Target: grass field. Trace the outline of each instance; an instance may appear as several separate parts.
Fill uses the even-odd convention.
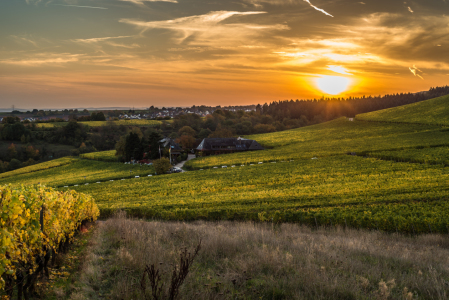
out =
[[[363,114],[356,116],[356,120],[393,122],[404,123],[412,123],[429,124],[449,126],[449,95],[440,97],[407,105],[381,110]]]
[[[114,150],[110,150],[108,151],[104,151],[96,152],[81,154],[80,157],[86,159],[102,161],[111,162],[117,162],[118,160],[117,156],[115,156],[116,151]]]
[[[111,124],[115,125],[136,126],[156,126],[162,124],[162,122],[157,120],[140,120],[135,119],[131,120],[127,120],[109,121],[85,121],[79,122],[79,123],[90,126],[91,127],[98,127],[105,126]],[[67,125],[68,122],[50,122],[46,123],[36,123],[36,126],[42,128],[46,128],[61,127]]]
[[[283,224],[279,225],[232,222],[149,222],[120,218],[113,218],[100,224],[89,244],[88,253],[82,264],[78,283],[66,290],[55,290],[53,299],[64,299],[71,294],[70,299],[144,299],[140,283],[146,266],[153,266],[161,276],[162,294],[166,295],[170,286],[170,276],[173,272],[173,266],[179,265],[180,254],[185,248],[191,255],[201,239],[201,246],[190,268],[185,281],[179,288],[180,299],[216,300],[235,299],[334,299],[350,300],[361,299],[399,299],[403,300],[422,299],[445,300],[449,294],[448,239],[442,236],[430,235],[411,237],[363,230],[321,229],[315,230],[294,224]],[[146,282],[147,294],[151,289],[147,278]]]

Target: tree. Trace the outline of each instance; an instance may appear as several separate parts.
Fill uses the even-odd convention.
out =
[[[22,164],[18,159],[12,159],[9,164],[10,169],[13,170],[20,168]]]
[[[177,143],[181,144],[184,149],[188,148],[192,148],[196,140],[193,136],[186,135],[182,135],[179,139],[176,140]]]
[[[183,126],[178,132],[179,136],[187,135],[188,136],[194,137],[196,135],[196,131],[192,128],[189,126]]]
[[[156,160],[153,163],[153,165],[157,174],[164,174],[170,170],[171,166],[171,165],[168,158],[163,157],[163,158]]]
[[[222,128],[220,124],[219,125],[216,130],[211,135],[210,133],[209,138],[230,138],[234,136],[231,130],[224,128]]]
[[[143,158],[143,153],[141,144],[141,140],[137,134],[133,132],[130,132],[126,138],[125,149],[125,160],[127,161],[131,161],[129,160],[134,159],[138,160]]]
[[[2,119],[2,123],[5,124],[13,124],[19,122],[20,122],[20,118],[15,116],[7,116]]]
[[[94,121],[105,121],[106,119],[104,113],[100,111],[100,112],[95,113],[94,111],[91,115],[91,120]]]
[[[21,123],[19,122],[15,122],[17,123],[8,123],[3,127],[2,132],[2,138],[5,140],[15,140],[20,141],[23,134],[26,138],[26,136],[30,135],[30,131]]]
[[[17,151],[15,145],[13,143],[8,147],[7,151],[7,155],[9,159],[10,160],[15,159],[17,156]]]
[[[201,139],[207,138],[212,132],[211,130],[207,129],[203,129],[199,132],[198,137]]]
[[[160,143],[161,138],[162,140],[162,136],[156,131],[150,131],[146,139],[147,139],[147,146],[146,150],[148,150],[148,158],[151,159],[155,159],[160,158],[160,154],[159,150],[161,146]]]

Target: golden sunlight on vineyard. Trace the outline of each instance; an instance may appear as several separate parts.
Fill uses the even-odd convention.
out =
[[[22,278],[26,275],[28,279],[33,278],[45,267],[51,254],[59,251],[62,246],[71,240],[83,221],[96,220],[99,215],[99,210],[93,198],[87,195],[73,191],[60,192],[44,186],[0,186],[0,222],[1,226],[0,233],[1,240],[0,255],[0,291],[5,290],[7,294],[14,289],[16,278]]]

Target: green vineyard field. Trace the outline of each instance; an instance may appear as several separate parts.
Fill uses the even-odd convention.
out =
[[[382,159],[416,163],[435,164],[443,164],[449,167],[449,147],[432,147],[428,148],[417,148],[407,149],[392,151],[386,151],[372,152],[368,154],[368,156]]]
[[[24,169],[3,174],[0,183],[25,184],[43,183],[66,191],[71,189],[92,195],[98,203],[103,218],[118,209],[124,209],[134,216],[170,220],[219,220],[223,219],[283,222],[297,222],[312,225],[339,225],[415,233],[424,232],[449,233],[449,170],[448,166],[449,132],[441,112],[447,110],[447,96],[385,111],[386,117],[379,111],[373,120],[370,114],[360,115],[354,122],[344,118],[316,125],[280,132],[248,136],[263,145],[267,150],[197,158],[187,162],[185,166],[191,172],[147,177],[155,171],[152,167],[125,165],[112,161],[114,150],[83,155],[84,159],[68,159],[58,162],[61,166],[35,165],[27,173]],[[415,123],[400,121],[402,117]]]
[[[80,157],[86,159],[102,161],[111,162],[117,162],[118,160],[117,156],[115,156],[116,151],[114,150],[110,150],[108,151],[104,151],[96,152],[81,154]]]
[[[69,163],[61,165],[57,168],[47,168],[39,170],[38,167],[43,164],[34,165],[35,169],[28,169],[30,172],[24,172],[11,176],[5,177],[12,172],[3,173],[4,178],[0,178],[0,184],[43,184],[54,187],[59,187],[69,185],[79,185],[87,183],[93,183],[100,181],[125,178],[139,176],[146,176],[155,172],[152,166],[129,165],[117,162],[113,163],[74,158],[63,158],[69,160]],[[19,169],[13,172],[27,169]]]
[[[428,124],[449,126],[449,95],[440,97],[407,105],[381,110],[363,114],[356,116],[357,120],[390,122],[407,123],[411,123]]]
[[[91,194],[97,201],[104,217],[117,208],[128,210],[132,215],[173,220],[218,219],[237,219],[291,221],[310,223],[316,217],[320,223],[344,224],[349,222],[354,225],[374,228],[374,223],[378,227],[387,230],[395,229],[391,222],[396,221],[399,230],[411,231],[413,221],[414,230],[436,228],[446,231],[445,227],[448,220],[445,215],[448,211],[449,169],[441,166],[430,166],[419,164],[399,163],[346,155],[313,160],[304,160],[292,162],[260,164],[242,167],[213,169],[127,181],[108,182],[92,186],[81,186],[76,188],[77,191]],[[416,220],[409,218],[417,213]]]
[[[249,136],[248,138],[257,140],[261,144],[269,149],[262,151],[256,151],[204,157],[187,162],[185,168],[192,169],[210,168],[216,166],[245,164],[274,161],[282,161],[302,159],[310,159],[314,157],[322,157],[345,154],[355,152],[367,152],[385,150],[394,150],[406,148],[426,147],[440,145],[449,145],[449,132],[437,126],[414,124],[377,123],[357,121],[350,122],[344,118],[329,122],[287,131]]]

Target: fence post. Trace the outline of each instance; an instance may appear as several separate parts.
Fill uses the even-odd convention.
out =
[[[40,211],[40,216],[39,220],[42,233],[43,231],[44,233],[44,206],[43,203]]]
[[[318,228],[318,225],[316,217],[314,216],[315,221],[316,225],[316,228]]]

